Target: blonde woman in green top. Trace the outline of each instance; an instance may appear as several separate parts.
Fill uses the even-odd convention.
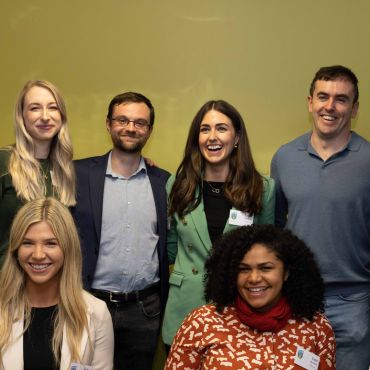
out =
[[[0,150],[0,265],[2,265],[3,256],[7,247],[10,225],[17,211],[25,202],[47,196],[53,196],[57,198],[66,206],[73,206],[75,202],[75,176],[72,162],[73,152],[67,122],[67,115],[64,100],[56,87],[51,82],[40,80],[27,81],[19,95],[15,107],[14,119],[15,131],[15,144]]]

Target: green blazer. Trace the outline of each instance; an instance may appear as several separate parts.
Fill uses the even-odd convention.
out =
[[[170,263],[175,263],[174,268],[169,280],[170,286],[169,295],[165,311],[162,332],[163,340],[165,344],[170,346],[177,331],[186,315],[196,308],[206,303],[204,299],[204,286],[203,282],[204,274],[204,264],[207,258],[212,244],[209,235],[203,201],[202,200],[198,207],[186,215],[181,221],[176,214],[171,221],[171,227],[167,237],[167,244],[169,260]],[[275,200],[275,185],[273,180],[264,176],[264,190],[262,203],[263,207],[262,211],[258,214],[254,216],[254,223],[261,224],[274,224]],[[166,186],[167,194],[169,194],[175,179],[172,175],[168,181]],[[238,227],[227,222],[223,232],[225,233]]]

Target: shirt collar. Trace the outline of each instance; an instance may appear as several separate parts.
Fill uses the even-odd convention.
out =
[[[107,165],[106,174],[106,176],[109,176],[115,178],[126,178],[121,175],[114,172],[112,168],[111,158],[112,154],[112,150],[109,154]],[[137,169],[132,175],[127,178],[129,178],[133,177],[141,173],[147,174],[147,170],[144,158],[142,157],[141,157],[139,165]]]
[[[311,154],[317,155],[317,154],[316,150],[312,147],[311,140],[312,131],[302,136],[301,140],[298,143],[297,149],[301,151],[306,151]],[[351,136],[349,141],[347,144],[339,153],[345,151],[345,150],[354,151],[358,151],[361,145],[360,138],[355,132],[351,131]]]

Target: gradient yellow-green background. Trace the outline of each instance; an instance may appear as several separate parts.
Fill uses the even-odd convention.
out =
[[[12,122],[13,107],[18,92],[28,79],[48,79],[58,86],[66,100],[76,158],[102,154],[111,147],[104,126],[106,111],[110,99],[118,93],[130,90],[141,92],[151,99],[156,109],[156,120],[154,132],[144,152],[160,166],[174,172],[181,159],[190,121],[201,105],[210,98],[223,98],[237,107],[245,119],[256,163],[261,172],[268,173],[271,157],[279,146],[310,129],[310,118],[307,109],[306,97],[311,79],[318,68],[325,65],[342,64],[352,68],[360,80],[360,109],[358,118],[353,122],[354,130],[370,140],[370,26],[370,3],[366,0],[314,0],[310,1],[288,0],[277,1],[269,0],[138,0],[134,1],[114,0],[67,0],[61,1],[1,0],[0,13],[0,147],[14,141]]]
[[[144,152],[163,168],[174,172],[181,158],[190,121],[201,105],[210,98],[222,98],[237,106],[245,119],[257,167],[268,174],[271,157],[279,146],[309,129],[310,123],[306,101],[308,87],[316,70],[323,65],[342,64],[351,67],[360,79],[360,114],[354,125],[356,131],[370,140],[370,29],[369,25],[370,3],[366,0],[315,0],[311,1],[287,0],[283,1],[261,0],[187,0],[139,1],[110,0],[50,1],[15,0],[11,2],[1,1],[0,20],[0,109],[1,117],[0,146],[13,142],[12,111],[17,94],[27,79],[48,79],[58,86],[66,100],[76,158],[101,154],[109,150],[110,142],[104,127],[107,105],[115,94],[130,90],[142,92],[151,99],[156,109],[157,117],[153,134]]]

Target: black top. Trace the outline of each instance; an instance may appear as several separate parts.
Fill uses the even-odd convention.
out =
[[[232,206],[228,199],[225,196],[223,190],[224,182],[217,182],[203,181],[203,196],[204,208],[207,221],[208,230],[212,244],[223,234],[224,228],[229,216],[230,210]]]
[[[31,321],[29,326],[23,336],[23,350],[24,370],[57,370],[58,368],[55,361],[52,350],[52,339],[54,327],[54,315],[57,310],[57,305],[54,306],[41,308],[32,308],[31,313]]]

